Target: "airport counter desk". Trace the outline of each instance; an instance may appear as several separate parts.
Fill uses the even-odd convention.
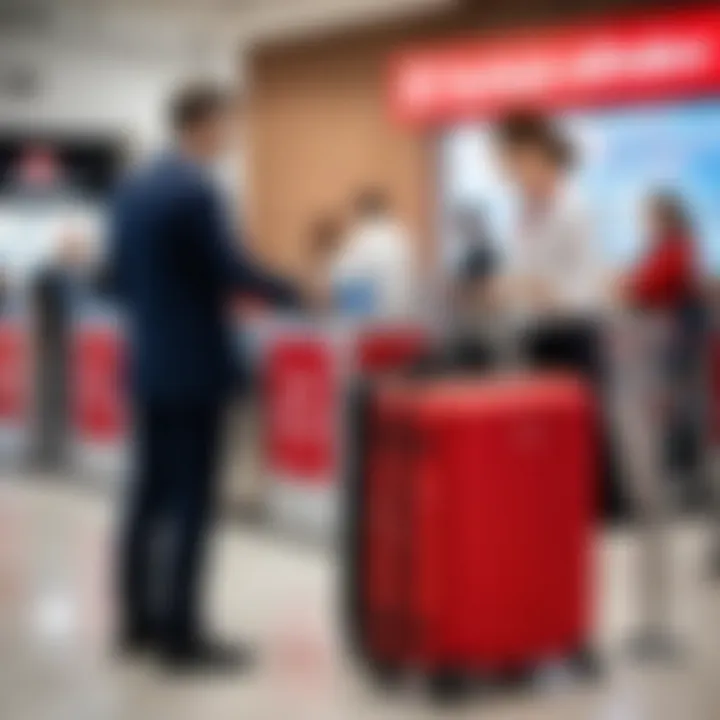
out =
[[[431,335],[427,328],[416,324],[371,324],[329,320],[318,322],[295,320],[269,319],[250,326],[246,332],[256,373],[261,472],[267,513],[272,526],[284,532],[321,540],[332,539],[339,517],[341,488],[349,454],[347,424],[348,396],[353,383],[360,374],[401,366],[419,356],[429,345]]]

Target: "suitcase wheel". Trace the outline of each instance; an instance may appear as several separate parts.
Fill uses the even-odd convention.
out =
[[[459,672],[451,669],[441,669],[431,673],[428,677],[428,686],[431,697],[435,702],[442,703],[448,703],[457,702],[463,699],[467,696],[469,688],[466,676]]]

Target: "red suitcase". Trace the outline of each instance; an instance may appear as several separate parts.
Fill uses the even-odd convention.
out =
[[[355,594],[351,609],[357,643],[375,668],[420,670],[432,676],[454,672],[485,674],[516,673],[556,660],[586,657],[592,630],[593,523],[595,518],[597,449],[594,402],[590,391],[577,379],[550,375],[541,377],[432,381],[388,379],[375,386],[364,410],[366,434],[360,443],[354,502],[356,544],[350,589]]]

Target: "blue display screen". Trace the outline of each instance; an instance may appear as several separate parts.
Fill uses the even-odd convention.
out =
[[[643,245],[646,230],[642,221],[643,202],[655,191],[671,191],[682,201],[694,229],[705,271],[720,274],[720,101],[714,101],[652,106],[591,113],[572,113],[556,119],[579,150],[579,164],[569,180],[582,198],[591,216],[592,228],[605,261],[611,267],[622,267],[633,261]],[[513,191],[500,173],[490,124],[482,123],[448,129],[442,140],[441,167],[441,187],[443,211],[442,232],[446,254],[452,256],[457,240],[453,235],[452,213],[459,205],[479,208],[500,248],[512,227],[515,214]]]

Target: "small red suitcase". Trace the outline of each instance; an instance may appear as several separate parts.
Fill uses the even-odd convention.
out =
[[[434,677],[452,672],[487,674],[518,673],[558,659],[586,658],[592,630],[592,537],[596,506],[597,443],[592,392],[575,378],[550,375],[501,379],[432,381],[388,379],[375,385],[366,406],[365,436],[360,443],[353,512],[362,516],[353,526],[357,542],[350,585],[355,596],[352,606],[356,642],[376,668],[420,670]]]

